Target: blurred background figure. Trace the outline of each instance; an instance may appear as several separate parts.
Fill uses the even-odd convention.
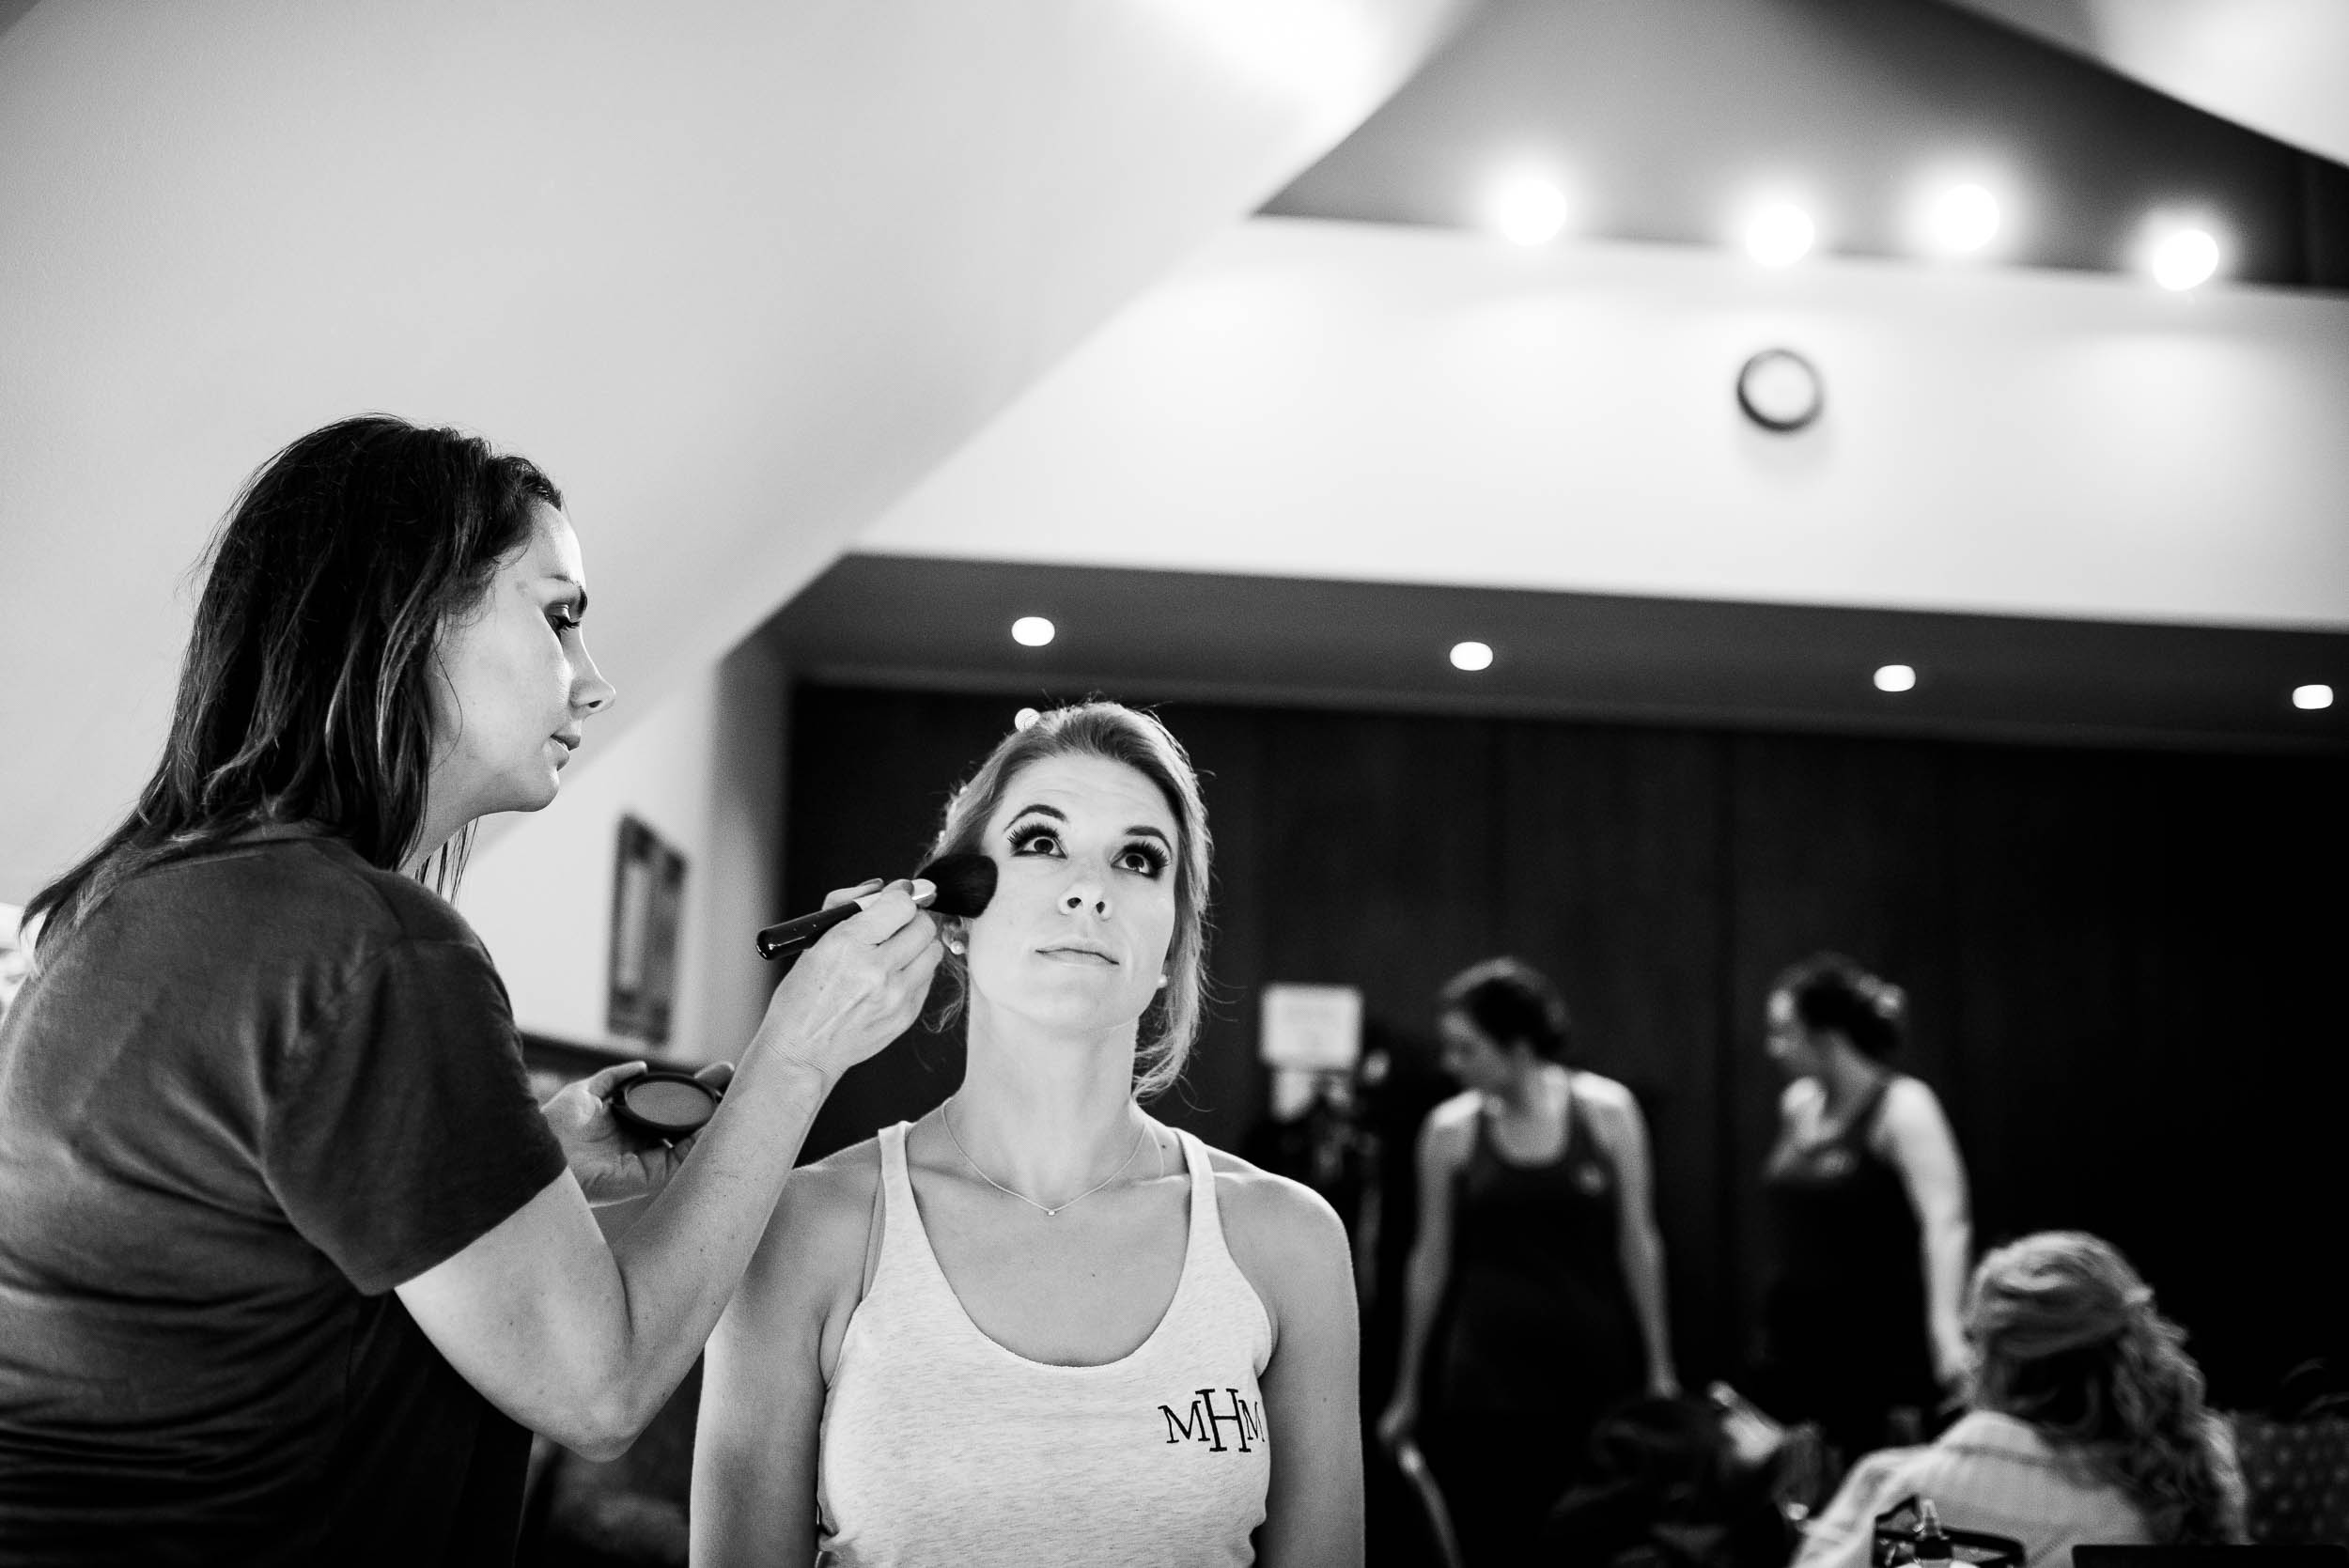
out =
[[[1799,1568],[1858,1568],[1869,1561],[1875,1517],[1914,1495],[1934,1499],[1948,1528],[2006,1535],[2025,1545],[2030,1568],[2068,1563],[2074,1544],[2201,1544],[2243,1540],[2244,1487],[2223,1423],[2205,1408],[2203,1375],[2183,1347],[2184,1332],[2156,1310],[2151,1291],[2114,1247],[2083,1232],[2035,1234],[1988,1254],[1974,1276],[1964,1326],[1977,1359],[1968,1381],[1969,1412],[1930,1447],[1886,1451],[1863,1459],[1814,1526],[1797,1560]]]
[[[1949,1125],[1932,1088],[1889,1064],[1901,1042],[1906,1007],[1904,992],[1840,955],[1822,953],[1783,971],[1767,999],[1768,1051],[1790,1080],[1781,1096],[1780,1132],[1766,1170],[1777,1263],[1765,1301],[1761,1402],[1781,1420],[1815,1421],[1844,1463],[1875,1447],[1921,1440],[1926,1418],[1954,1393],[1968,1360],[1958,1310],[1971,1238],[1965,1170]]]
[[[1662,1247],[1654,1219],[1645,1127],[1636,1100],[1621,1083],[1564,1065],[1570,1027],[1564,1002],[1545,976],[1514,958],[1494,958],[1461,972],[1441,990],[1439,1024],[1447,1066],[1466,1090],[1435,1110],[1418,1140],[1420,1222],[1406,1285],[1405,1325],[1395,1388],[1378,1429],[1391,1449],[1417,1435],[1446,1497],[1470,1568],[1527,1560],[1542,1518],[1574,1479],[1596,1420],[1610,1406],[1641,1391],[1677,1391],[1665,1313]]]

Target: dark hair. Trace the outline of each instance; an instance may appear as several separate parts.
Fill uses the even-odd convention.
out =
[[[975,851],[988,821],[1017,775],[1033,762],[1062,755],[1094,756],[1129,766],[1158,787],[1176,823],[1174,925],[1167,959],[1168,984],[1146,1011],[1136,1057],[1134,1093],[1146,1097],[1163,1091],[1178,1079],[1197,1032],[1206,992],[1206,908],[1212,846],[1197,776],[1182,745],[1157,717],[1113,702],[1093,701],[1035,713],[1031,709],[952,797],[931,856]],[[967,980],[966,961],[950,951],[941,969],[947,993],[937,1022],[950,1022],[963,1008]]]
[[[1503,1049],[1521,1042],[1543,1059],[1557,1062],[1565,1058],[1571,1027],[1568,1010],[1559,991],[1543,974],[1518,959],[1503,956],[1482,961],[1456,974],[1439,993],[1443,1010],[1458,1012]]]
[[[431,754],[433,657],[443,625],[474,606],[501,560],[527,541],[537,505],[562,506],[559,490],[534,464],[453,429],[420,427],[386,414],[345,419],[298,439],[251,476],[213,539],[163,757],[130,815],[98,848],[35,895],[26,917],[45,916],[41,944],[70,930],[123,878],[266,824],[308,822],[340,837],[373,865],[397,870],[419,850]],[[462,872],[470,826],[435,855],[434,879],[445,891]]]
[[[1821,952],[1787,969],[1777,979],[1772,990],[1789,995],[1797,1018],[1810,1030],[1838,1032],[1862,1055],[1880,1063],[1891,1057],[1901,1043],[1906,1009],[1906,993],[1841,954]]]
[[[2203,1376],[2184,1348],[2184,1332],[2156,1310],[2151,1291],[2111,1244],[2083,1232],[2049,1232],[2028,1236],[1987,1254],[1974,1273],[1967,1304],[1967,1330],[1977,1350],[1970,1392],[1973,1404],[2030,1423],[2088,1478],[2123,1488],[2141,1508],[2156,1543],[2207,1543],[2243,1540],[2243,1485],[2219,1421],[2205,1407]]]

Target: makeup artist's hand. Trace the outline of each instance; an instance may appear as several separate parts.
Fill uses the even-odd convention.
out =
[[[774,989],[754,1047],[813,1070],[828,1088],[848,1068],[883,1049],[915,1022],[943,951],[935,922],[925,908],[938,890],[927,880],[904,880],[837,890],[825,900],[827,909],[851,899],[862,904],[862,911],[827,933],[808,948]]]
[[[615,1086],[648,1070],[646,1063],[630,1062],[605,1068],[588,1079],[565,1085],[540,1108],[564,1152],[569,1168],[591,1204],[609,1204],[649,1196],[659,1191],[681,1165],[693,1144],[690,1137],[666,1147],[630,1132],[615,1120],[607,1099]],[[732,1064],[721,1063],[699,1070],[692,1076],[722,1090],[732,1079]]]

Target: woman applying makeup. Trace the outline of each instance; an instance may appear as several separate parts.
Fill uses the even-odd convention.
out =
[[[0,1031],[0,1559],[11,1563],[499,1563],[513,1558],[531,1430],[595,1456],[624,1450],[686,1374],[760,1239],[801,1139],[834,1079],[911,1022],[941,950],[910,887],[875,891],[784,980],[692,1157],[630,1143],[600,1096],[630,1068],[614,1068],[534,1105],[506,995],[487,950],[444,897],[478,817],[549,805],[586,724],[614,696],[583,645],[586,568],[558,490],[534,465],[461,433],[369,415],[312,431],[257,472],[216,539],[161,764],[132,814],[100,847],[35,897],[37,967]],[[633,1226],[607,1245],[589,1206],[658,1190]]]
[[[692,1507],[695,1563],[974,1564],[1359,1564],[1361,1495],[1353,1289],[1342,1225],[1320,1198],[1157,1123],[1138,1103],[1175,1080],[1199,1016],[1209,839],[1195,776],[1178,743],[1155,719],[1106,702],[1050,711],[1005,738],[950,803],[936,853],[982,850],[999,862],[999,890],[982,916],[947,925],[949,976],[969,1021],[966,1077],[941,1108],[798,1172],[752,1271],[713,1337],[706,1371]]]

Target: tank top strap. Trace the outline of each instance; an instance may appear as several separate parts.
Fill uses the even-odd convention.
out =
[[[1575,1084],[1570,1073],[1564,1117],[1563,1157],[1567,1162],[1595,1164],[1612,1173],[1613,1163],[1610,1154],[1596,1135],[1595,1125],[1587,1111],[1584,1095]]]
[[[1255,1370],[1260,1374],[1267,1363],[1271,1346],[1270,1312],[1230,1251],[1221,1221],[1211,1153],[1206,1144],[1188,1131],[1174,1129],[1183,1148],[1190,1185],[1190,1225],[1183,1278],[1168,1317],[1188,1318],[1196,1313],[1218,1325],[1217,1333],[1237,1333],[1247,1343]]]
[[[1183,1129],[1173,1129],[1184,1155],[1190,1188],[1189,1212],[1190,1246],[1194,1248],[1210,1241],[1220,1251],[1222,1248],[1222,1236],[1211,1157],[1204,1142]]]
[[[902,1121],[880,1130],[877,1139],[880,1150],[883,1231],[879,1260],[869,1294],[879,1294],[885,1281],[895,1281],[899,1289],[917,1288],[923,1278],[926,1239],[910,1184],[906,1146],[911,1124]]]
[[[1888,1072],[1868,1093],[1847,1120],[1834,1141],[1848,1147],[1864,1150],[1871,1142],[1887,1096],[1895,1076]]]

